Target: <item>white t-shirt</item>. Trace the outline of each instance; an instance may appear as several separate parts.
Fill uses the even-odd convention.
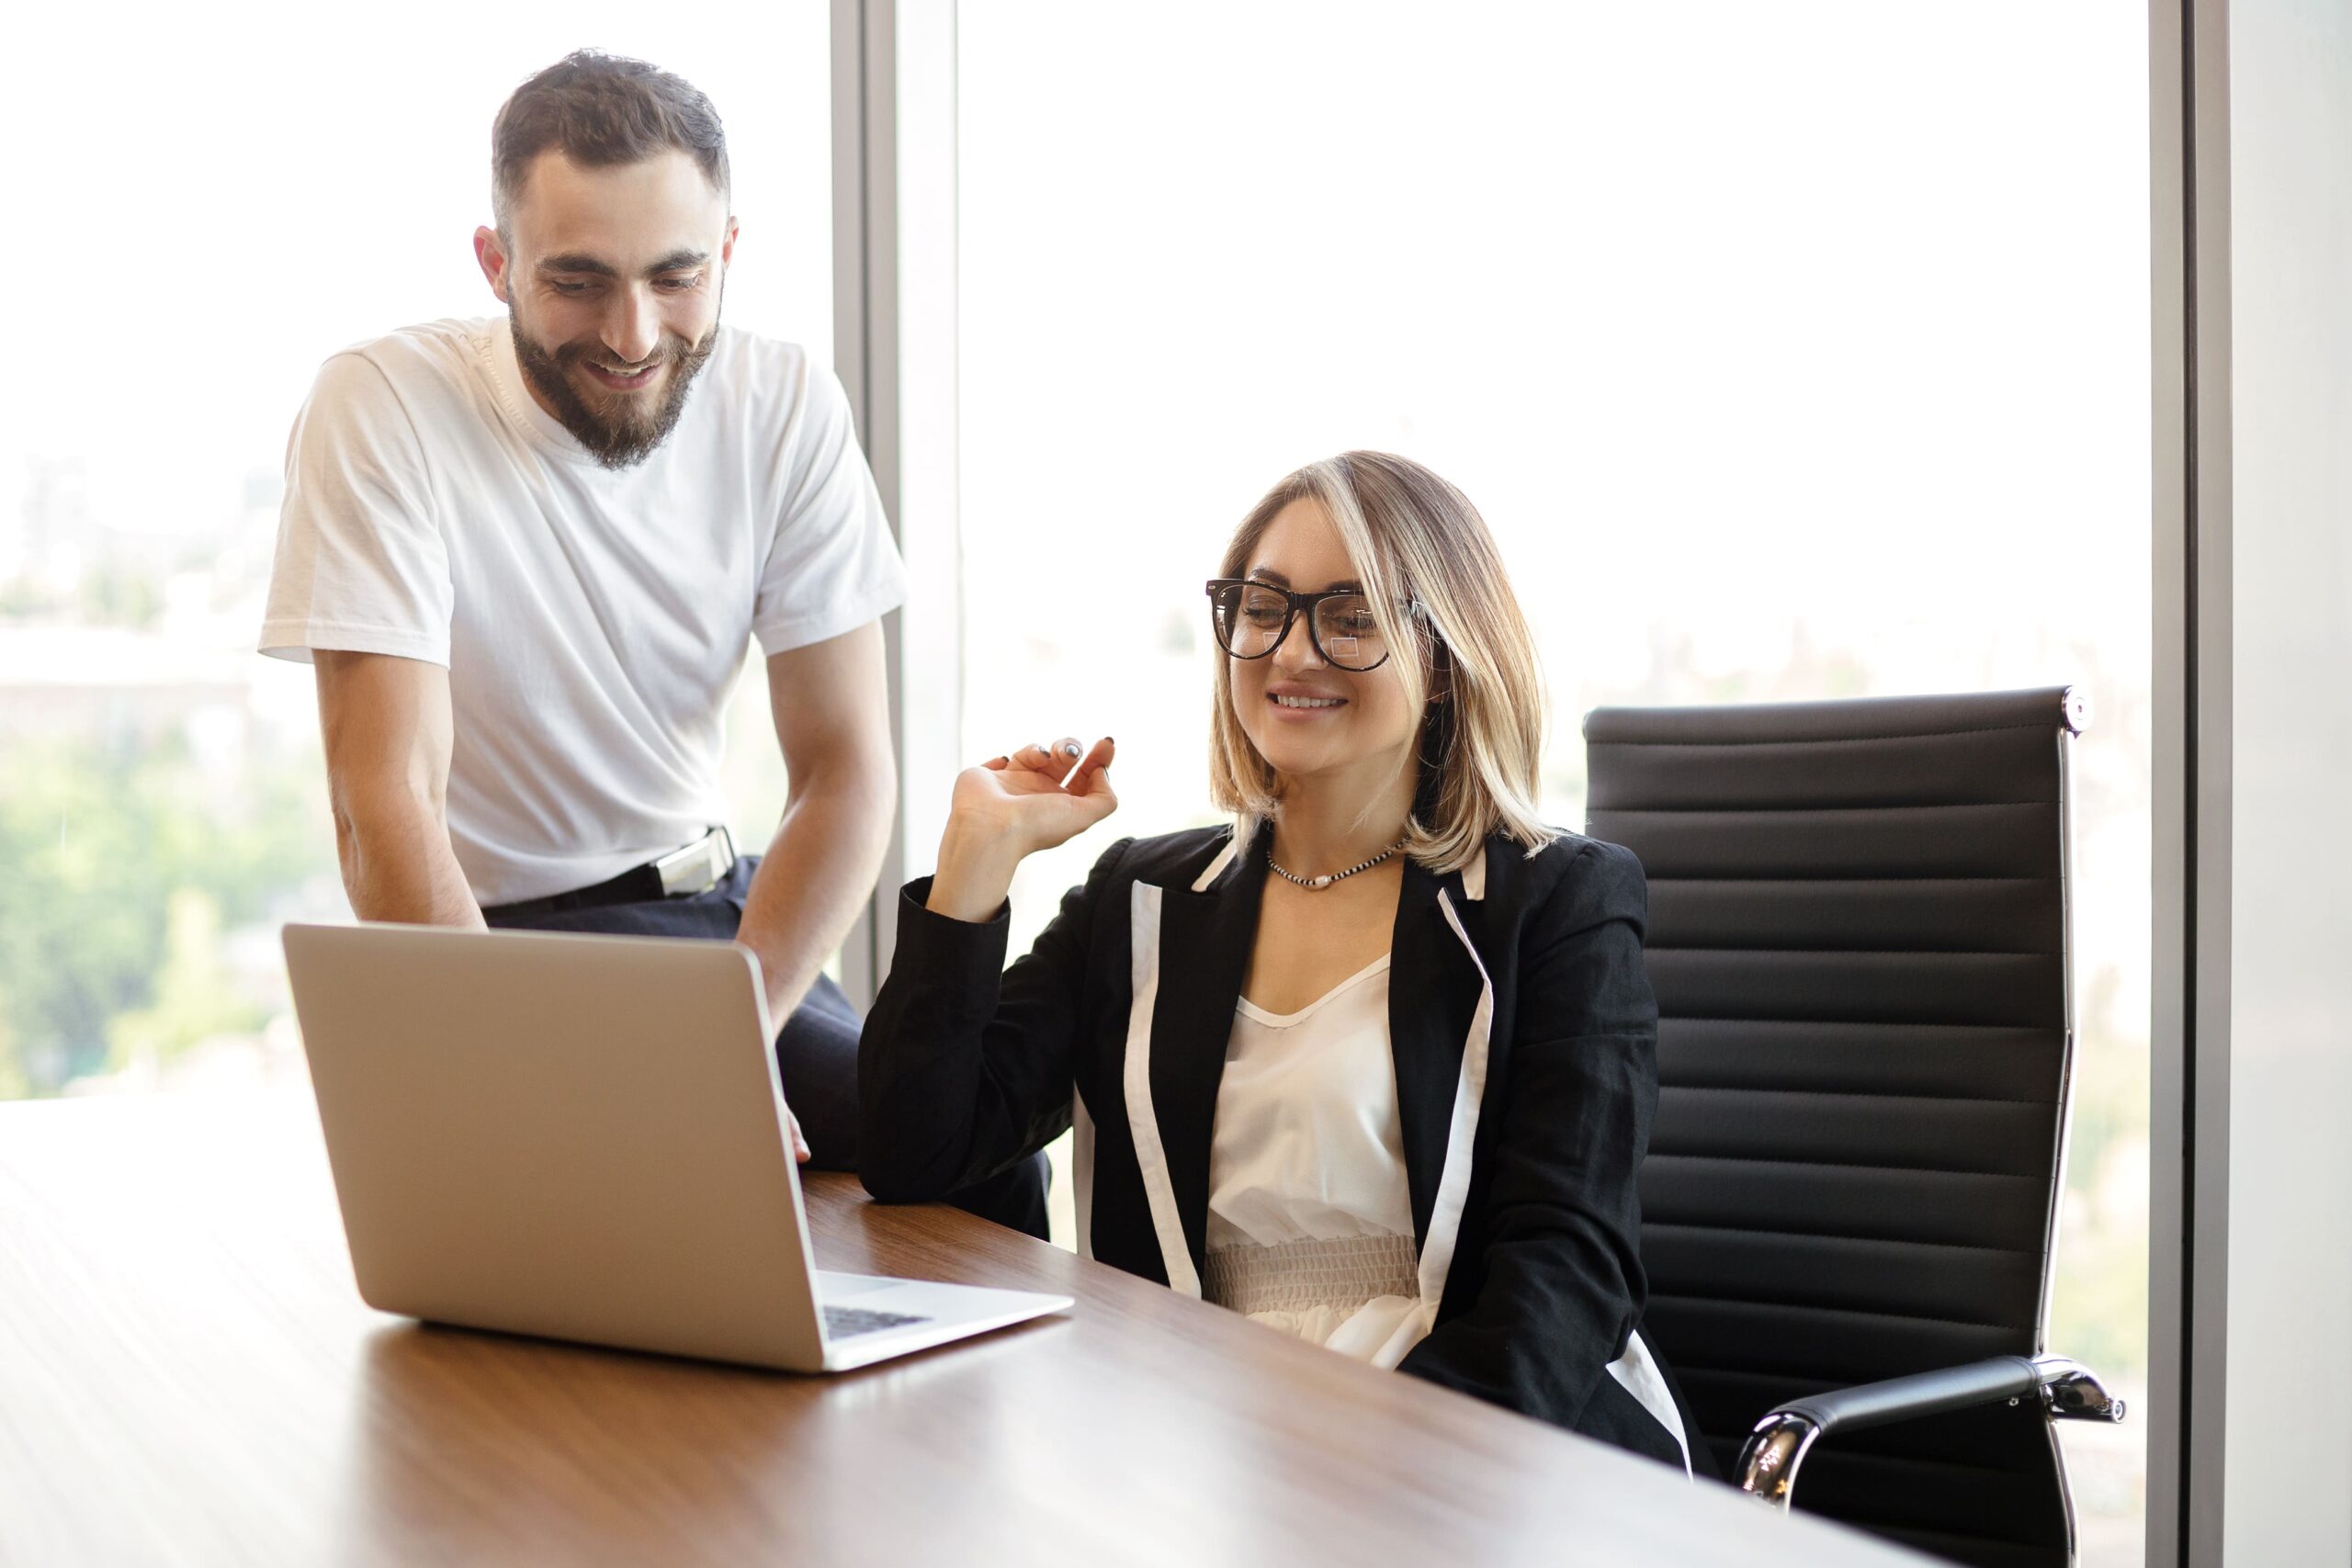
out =
[[[753,637],[770,656],[851,631],[903,603],[905,576],[839,384],[796,346],[723,327],[669,439],[635,468],[609,471],[529,397],[516,363],[508,321],[494,318],[419,325],[336,354],[322,367],[289,439],[279,541],[260,642],[262,652],[306,661],[317,649],[397,654],[448,669],[455,728],[446,806],[456,856],[481,904],[496,905],[588,886],[691,841],[726,817],[719,784],[723,705]]]

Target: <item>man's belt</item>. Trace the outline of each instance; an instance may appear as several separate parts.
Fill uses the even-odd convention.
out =
[[[515,919],[594,908],[690,896],[710,890],[727,876],[737,858],[728,829],[719,825],[694,842],[589,887],[484,909],[485,916]]]

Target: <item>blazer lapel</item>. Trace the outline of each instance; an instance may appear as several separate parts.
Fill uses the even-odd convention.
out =
[[[1441,892],[1473,942],[1483,937],[1483,902],[1464,897],[1462,877],[1435,877],[1417,864],[1407,864],[1392,942],[1390,1037],[1416,1244],[1426,1248],[1449,1150],[1464,1054],[1484,987],[1484,977],[1440,902]]]
[[[1149,1083],[1167,1171],[1191,1258],[1196,1270],[1204,1253],[1214,1114],[1234,1019],[1254,939],[1265,874],[1263,856],[1251,852],[1255,844],[1242,846],[1222,872],[1199,889],[1188,883],[1167,888],[1161,896],[1161,960],[1158,998],[1150,1031]]]

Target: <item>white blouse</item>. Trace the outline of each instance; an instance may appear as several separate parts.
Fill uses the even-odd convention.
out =
[[[1203,1296],[1266,1325],[1382,1368],[1394,1368],[1430,1331],[1440,1303],[1422,1300],[1388,1024],[1390,958],[1385,955],[1297,1012],[1277,1016],[1239,998],[1215,1111]],[[1689,1455],[1678,1409],[1640,1334],[1606,1371],[1655,1416]]]
[[[1437,1303],[1422,1303],[1388,1027],[1389,958],[1385,955],[1302,1010],[1277,1016],[1239,999],[1215,1111],[1203,1294],[1277,1329],[1380,1367],[1392,1368],[1430,1331]]]

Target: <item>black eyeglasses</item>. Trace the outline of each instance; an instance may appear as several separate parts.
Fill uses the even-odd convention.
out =
[[[1256,580],[1217,579],[1206,582],[1215,634],[1220,647],[1231,657],[1252,660],[1273,653],[1301,615],[1305,615],[1315,651],[1329,664],[1350,672],[1366,672],[1384,664],[1392,651],[1382,619],[1366,595],[1356,588],[1298,593]]]

